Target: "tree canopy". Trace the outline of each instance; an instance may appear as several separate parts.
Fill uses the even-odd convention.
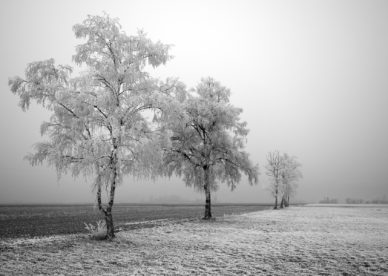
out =
[[[258,167],[253,165],[249,159],[247,154],[243,149],[248,131],[246,122],[240,120],[241,109],[235,107],[229,103],[230,91],[211,78],[201,79],[201,81],[182,103],[182,112],[179,120],[167,121],[167,128],[172,130],[171,147],[166,150],[164,160],[169,175],[176,174],[183,177],[186,184],[205,191],[206,197],[206,205],[205,218],[211,218],[210,201],[210,191],[216,189],[218,183],[226,183],[232,190],[240,180],[243,173],[247,175],[251,184],[258,182]]]
[[[36,151],[26,157],[34,165],[46,161],[55,167],[59,175],[70,171],[75,177],[82,173],[86,175],[94,175],[99,208],[105,215],[108,230],[107,237],[114,237],[113,222],[111,212],[114,200],[115,188],[125,174],[149,174],[155,157],[155,124],[169,116],[169,112],[173,107],[172,95],[180,89],[176,81],[172,80],[163,83],[151,77],[146,70],[148,65],[155,67],[165,63],[170,59],[169,46],[158,42],[153,42],[141,31],[131,37],[123,32],[117,19],[105,16],[89,16],[80,24],[76,24],[73,28],[76,37],[85,41],[76,47],[73,59],[76,64],[85,66],[87,70],[76,76],[72,76],[72,67],[63,65],[56,65],[53,59],[30,63],[25,70],[25,78],[15,77],[9,80],[11,91],[20,97],[20,107],[26,111],[33,100],[50,110],[52,114],[50,120],[42,124],[41,133],[47,137],[46,141],[35,144]],[[101,203],[101,186],[105,186],[109,192],[108,204]],[[147,110],[155,116],[150,120]]]

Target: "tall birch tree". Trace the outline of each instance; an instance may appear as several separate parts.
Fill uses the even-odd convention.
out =
[[[230,91],[211,78],[203,79],[195,89],[188,94],[182,104],[181,116],[178,120],[168,121],[166,126],[171,132],[171,146],[165,151],[164,162],[169,175],[175,174],[183,177],[185,183],[198,189],[204,191],[206,199],[204,219],[212,219],[211,204],[211,190],[217,190],[217,183],[225,183],[233,190],[243,174],[247,175],[250,184],[258,183],[258,167],[253,165],[249,159],[247,154],[243,149],[248,131],[246,122],[239,120],[242,109],[234,107],[229,101]]]
[[[51,119],[41,125],[41,132],[48,140],[36,144],[34,153],[26,156],[33,166],[45,161],[56,168],[58,175],[69,172],[76,176],[81,174],[94,176],[98,207],[104,215],[107,228],[106,239],[115,237],[112,211],[117,185],[122,182],[123,175],[151,174],[150,168],[142,165],[151,163],[155,158],[158,147],[153,143],[154,139],[155,122],[161,121],[171,107],[170,96],[177,89],[173,80],[163,84],[150,76],[146,69],[164,64],[169,60],[169,46],[158,42],[152,42],[141,30],[134,36],[127,36],[122,30],[118,20],[105,15],[101,16],[89,16],[80,24],[76,24],[73,28],[76,37],[84,41],[77,47],[73,59],[77,65],[81,65],[87,70],[77,76],[72,76],[71,66],[56,65],[53,59],[29,63],[25,71],[25,78],[15,77],[9,80],[10,90],[20,97],[20,107],[26,111],[33,100],[51,111]],[[104,186],[107,191],[107,203],[102,202],[101,190]],[[151,113],[155,114],[153,122],[148,119]]]

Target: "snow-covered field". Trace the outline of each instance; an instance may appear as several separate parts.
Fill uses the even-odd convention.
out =
[[[179,222],[159,221],[156,227],[119,232],[115,241],[92,241],[82,234],[58,236],[32,239],[0,239],[0,275],[18,274],[85,275],[388,275],[388,206],[355,206],[348,208],[331,206],[327,207],[313,206],[305,207],[291,207],[286,210],[269,210],[239,215],[221,217],[214,221],[206,222],[199,220],[183,220]]]

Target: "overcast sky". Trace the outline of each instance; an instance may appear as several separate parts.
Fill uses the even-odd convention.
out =
[[[0,131],[0,203],[53,203],[94,202],[95,196],[88,181],[82,178],[75,180],[66,175],[58,182],[54,168],[32,167],[22,158],[32,150],[32,145],[41,140],[39,129],[41,122],[49,118],[49,113],[36,105],[24,113],[18,106],[18,98],[11,93],[7,84],[8,78],[17,75],[23,76],[26,65],[30,62],[52,58],[61,64],[72,64],[71,58],[78,43],[73,34],[72,26],[83,21],[88,14],[100,16],[104,10],[111,16],[119,18],[124,31],[134,35],[137,29],[143,29],[151,39],[174,45],[171,51],[174,58],[163,67],[151,72],[155,77],[178,77],[191,88],[203,77],[211,76],[232,90],[231,102],[244,109],[242,118],[247,121],[250,130],[246,148],[254,163],[259,163],[261,172],[259,185],[251,187],[245,178],[232,193],[224,185],[215,195],[219,202],[271,202],[271,197],[264,187],[269,183],[264,169],[267,152],[277,150],[297,156],[303,167],[304,179],[300,181],[297,200],[317,201],[326,196],[342,199],[349,197],[371,199],[388,194],[388,1],[357,0],[253,1],[79,1],[2,0],[0,4]],[[180,179],[139,180],[127,177],[117,191],[117,202],[137,202],[173,195],[189,200],[203,199],[202,195],[185,185]]]

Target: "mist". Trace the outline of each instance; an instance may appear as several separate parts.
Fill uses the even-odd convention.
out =
[[[170,51],[174,58],[161,68],[149,71],[151,75],[159,78],[177,77],[189,87],[194,87],[202,77],[211,76],[232,90],[231,103],[243,109],[242,117],[248,124],[249,131],[246,150],[254,163],[258,163],[261,171],[258,185],[250,186],[244,178],[233,192],[224,185],[214,194],[217,202],[256,203],[273,202],[267,188],[269,181],[265,173],[266,156],[269,151],[278,150],[297,157],[303,173],[294,201],[315,202],[325,197],[374,199],[388,194],[388,92],[388,16],[388,1],[124,1],[115,1],[108,4],[104,1],[5,1],[0,3],[0,31],[1,37],[0,64],[0,126],[1,130],[0,157],[0,203],[87,203],[95,201],[91,180],[83,177],[74,180],[69,174],[58,179],[54,168],[44,166],[32,167],[23,159],[26,154],[33,151],[33,144],[46,138],[40,136],[40,124],[51,115],[35,104],[25,113],[18,106],[18,98],[11,93],[7,83],[9,77],[24,75],[24,70],[29,62],[53,58],[57,63],[74,65],[71,58],[79,41],[75,39],[71,26],[83,21],[88,14],[96,15],[106,11],[110,16],[119,18],[123,29],[128,34],[132,34],[142,28],[152,40],[174,45]],[[203,202],[203,195],[188,187],[177,177],[152,180],[126,177],[117,191],[116,202],[154,202],[158,201]]]

